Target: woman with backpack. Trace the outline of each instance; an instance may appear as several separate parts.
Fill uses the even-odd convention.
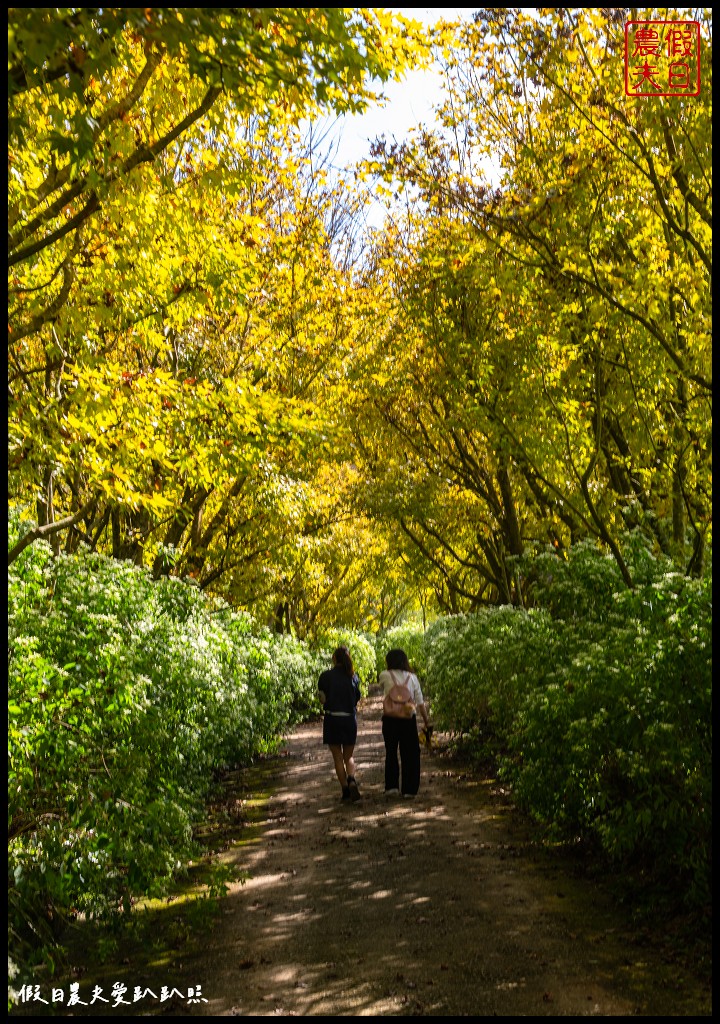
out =
[[[417,724],[417,712],[421,714],[427,732],[431,727],[423,696],[417,676],[411,671],[406,653],[401,649],[392,649],[386,655],[386,669],[380,673],[379,680],[383,687],[383,706],[382,731],[385,744],[385,791],[386,795],[402,793],[406,797],[414,797],[418,792],[420,780],[420,748]]]

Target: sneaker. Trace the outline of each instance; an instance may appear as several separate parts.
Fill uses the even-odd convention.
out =
[[[386,796],[397,795],[400,793],[399,788],[391,788],[384,791]]]
[[[342,792],[341,800],[344,801],[351,799],[351,795],[349,786],[344,786]]]
[[[348,786],[350,799],[355,802],[361,799],[361,795],[356,781],[354,777],[348,777]]]
[[[413,793],[405,793],[404,792],[403,797],[407,799],[413,799],[415,798],[417,794]]]

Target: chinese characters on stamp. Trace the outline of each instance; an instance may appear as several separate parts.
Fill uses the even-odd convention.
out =
[[[700,94],[700,24],[695,21],[630,21],[625,24],[625,93],[630,96],[692,96]]]

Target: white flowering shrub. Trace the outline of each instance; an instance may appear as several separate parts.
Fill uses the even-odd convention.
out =
[[[528,690],[541,687],[556,674],[557,662],[556,639],[553,635],[548,614],[537,609],[530,613],[507,606],[486,608],[475,614],[451,616],[436,620],[428,629],[425,640],[427,685],[433,696],[434,718],[440,727],[454,733],[470,735],[494,750],[502,748]]]
[[[494,757],[504,778],[512,784],[516,800],[559,838],[586,838],[615,863],[641,865],[646,878],[694,905],[709,901],[711,853],[711,707],[711,576],[699,581],[673,571],[668,561],[653,555],[636,537],[625,546],[636,587],[627,589],[614,561],[588,543],[576,546],[565,561],[553,553],[537,557],[523,568],[538,606],[530,611],[509,607],[483,609],[477,614],[445,617],[434,622],[426,634],[427,684],[433,695],[435,720],[441,727],[465,738],[476,754]]]
[[[147,571],[97,555],[52,558],[48,546],[33,545],[12,565],[9,575],[9,789],[10,949],[16,963],[26,964],[54,942],[63,916],[71,906],[95,915],[114,911],[139,895],[160,895],[183,861],[193,854],[193,823],[199,818],[216,771],[226,766],[242,764],[274,748],[288,726],[313,712],[319,660],[303,643],[258,629],[250,618],[210,601],[193,586],[171,578],[153,582]]]

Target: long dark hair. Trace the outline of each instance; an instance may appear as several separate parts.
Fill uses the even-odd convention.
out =
[[[351,679],[354,677],[354,670],[352,660],[348,648],[344,646],[340,646],[333,652],[333,660],[336,666],[341,667]]]
[[[408,658],[403,649],[393,649],[388,651],[385,658],[386,664],[388,670],[398,670],[410,672],[411,670]]]

